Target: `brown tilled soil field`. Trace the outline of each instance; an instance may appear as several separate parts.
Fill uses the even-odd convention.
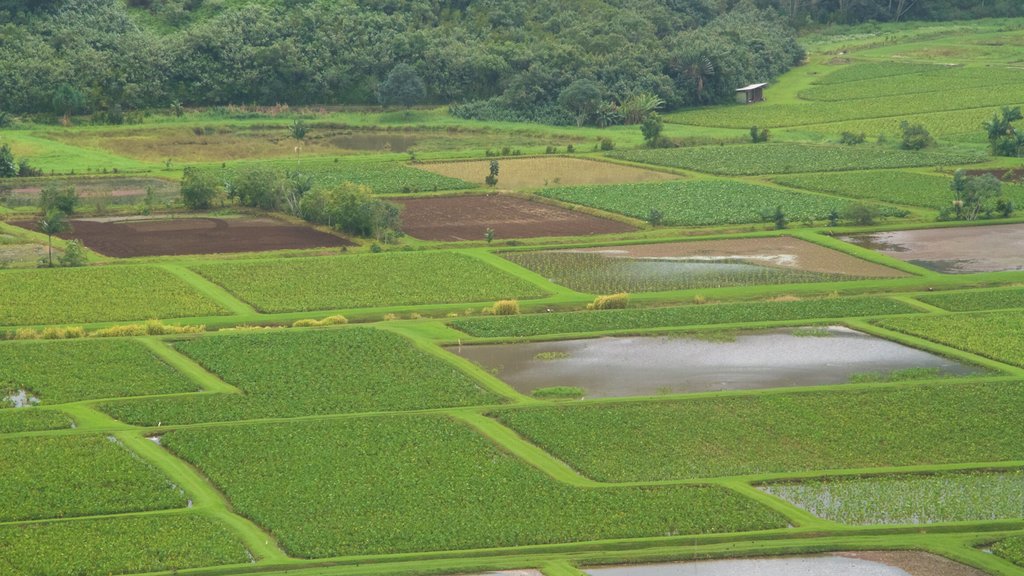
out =
[[[191,217],[168,219],[113,219],[101,218],[71,220],[72,230],[60,236],[67,239],[78,238],[87,247],[99,253],[114,257],[129,257],[225,253],[348,246],[355,245],[350,240],[301,225],[293,224],[270,218],[202,218]],[[17,222],[13,224],[28,229],[35,229],[35,222]]]
[[[505,190],[521,190],[551,186],[602,184],[614,184],[678,179],[682,176],[636,167],[585,159],[554,156],[529,158],[499,159],[499,171],[497,188]],[[420,169],[478,184],[482,186],[490,168],[490,160],[447,162],[416,165]]]
[[[493,229],[495,239],[500,239],[621,233],[636,230],[632,226],[619,222],[507,195],[488,195],[403,199],[395,201],[404,206],[402,221],[405,233],[415,238],[439,241],[483,240],[487,228]]]

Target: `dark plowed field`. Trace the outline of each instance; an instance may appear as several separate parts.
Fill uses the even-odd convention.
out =
[[[60,235],[64,239],[78,238],[88,248],[105,255],[115,257],[128,257],[228,253],[347,246],[355,245],[350,240],[319,231],[307,226],[292,224],[269,218],[174,218],[176,219],[115,221],[71,220],[72,231]],[[35,222],[17,222],[16,225],[29,229],[35,229]]]
[[[425,240],[451,241],[468,240],[484,240],[486,228],[494,229],[494,239],[504,239],[555,236],[573,236],[630,232],[636,228],[623,223],[549,205],[505,195],[483,195],[409,199],[399,201],[404,207],[402,215],[403,231],[410,236]]]

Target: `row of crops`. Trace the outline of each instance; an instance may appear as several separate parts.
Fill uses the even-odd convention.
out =
[[[272,531],[290,555],[309,558],[330,556],[501,547],[633,537],[746,531],[786,526],[783,516],[723,488],[677,486],[671,487],[576,488],[554,480],[497,447],[464,424],[443,416],[401,416],[177,431],[163,437],[169,449],[202,469],[223,489],[237,509]]]
[[[732,180],[681,180],[668,182],[548,188],[539,192],[542,196],[647,220],[653,210],[661,213],[661,223],[666,225],[701,226],[763,222],[769,219],[778,207],[793,221],[825,221],[831,213],[845,213],[854,202],[843,199]],[[899,210],[883,209],[883,213],[891,216],[903,214]]]
[[[178,424],[263,418],[424,409],[502,403],[502,398],[480,387],[476,380],[454,366],[414,346],[405,338],[389,332],[364,327],[338,330],[232,334],[178,342],[176,349],[240,390],[242,394],[207,394],[106,402],[101,408],[120,420],[139,425]]]
[[[623,160],[724,175],[765,175],[810,172],[822,172],[969,164],[986,160],[987,156],[970,152],[953,152],[911,151],[871,145],[851,146],[797,144],[793,143],[768,143],[724,146],[709,146],[678,149],[647,149],[613,152],[610,156]]]

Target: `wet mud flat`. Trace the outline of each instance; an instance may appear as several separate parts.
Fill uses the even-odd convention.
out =
[[[532,343],[471,345],[447,348],[452,352],[477,363],[522,393],[528,395],[539,389],[555,387],[579,387],[587,398],[618,397],[840,384],[870,373],[883,377],[894,372],[911,369],[929,369],[940,375],[955,376],[979,373],[980,369],[923,351],[842,327],[825,328],[787,329],[731,334],[711,339],[699,339],[692,336],[670,336],[608,337]]]
[[[589,576],[985,576],[984,572],[939,556],[923,552],[903,551],[867,551],[863,552],[840,552],[825,555],[702,561],[583,569]]]
[[[488,195],[403,199],[397,202],[404,206],[402,215],[403,231],[410,236],[421,239],[442,241],[483,240],[487,229],[493,230],[495,239],[526,238],[552,236],[573,236],[632,232],[635,227],[616,221],[512,196],[492,194]]]
[[[1020,270],[1024,270],[1024,224],[1010,224],[947,228],[898,231],[846,236],[840,239],[934,271],[951,274]]]
[[[310,226],[290,223],[271,218],[202,218],[138,219],[129,217],[124,219],[99,218],[71,220],[71,230],[59,236],[66,239],[79,239],[87,247],[108,257],[130,257],[224,253],[352,246],[356,244],[345,238],[317,230]],[[35,222],[14,222],[18,226],[28,229],[35,228]]]

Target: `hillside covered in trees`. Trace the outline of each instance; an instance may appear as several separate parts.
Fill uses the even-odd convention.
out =
[[[962,0],[561,0],[113,0],[0,0],[0,113],[60,115],[91,113],[117,124],[132,109],[239,104],[449,104],[456,115],[483,119],[536,120],[557,124],[617,122],[631,96],[662,101],[667,109],[724,102],[732,97],[735,86],[776,77],[804,58],[792,25],[821,22],[1020,13],[1019,3],[990,0],[980,8]]]

